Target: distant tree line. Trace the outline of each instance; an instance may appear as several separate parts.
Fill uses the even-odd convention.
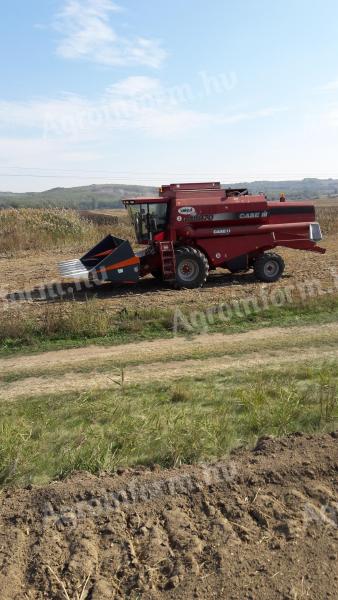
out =
[[[70,188],[57,188],[37,193],[0,193],[0,208],[41,207],[62,207],[80,210],[89,210],[121,207],[123,198],[132,196],[157,195],[158,187],[131,185],[104,184]],[[278,199],[282,192],[291,200],[317,199],[323,197],[338,197],[338,179],[304,179],[300,181],[267,181],[245,182],[230,184],[223,184],[227,187],[247,187],[251,193],[264,193],[271,199]]]

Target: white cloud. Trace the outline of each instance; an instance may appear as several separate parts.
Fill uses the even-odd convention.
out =
[[[59,177],[41,174],[31,180],[25,170],[20,177],[13,178],[5,168],[7,164],[9,169],[14,165],[43,169],[51,173],[56,169],[66,169],[70,173],[65,180],[66,185],[79,185],[82,180],[90,182],[91,176],[85,169],[102,169],[102,165],[110,170],[112,164],[124,171],[129,160],[131,169],[142,171],[140,165],[143,161],[145,170],[149,167],[143,148],[148,146],[156,148],[153,162],[160,161],[166,144],[174,141],[178,149],[169,160],[179,160],[180,144],[190,143],[189,136],[197,132],[203,141],[222,127],[236,127],[239,122],[257,119],[266,119],[282,109],[267,108],[249,111],[209,112],[197,110],[189,103],[190,95],[173,94],[157,78],[143,77],[130,77],[117,82],[94,100],[74,94],[64,94],[54,98],[39,98],[24,102],[0,100],[0,127],[2,134],[0,141],[0,189],[31,189],[32,181],[35,190],[54,186]],[[180,160],[185,164],[190,158],[183,155]],[[134,182],[139,181],[142,175],[134,176]],[[153,181],[149,175],[147,183]],[[77,168],[82,175],[76,175]],[[103,176],[95,179],[103,181]],[[200,97],[197,89],[196,97]],[[7,172],[8,178],[3,177]]]
[[[270,117],[282,112],[285,112],[289,109],[286,107],[266,107],[268,108],[261,109],[254,111],[250,111],[240,112],[224,116],[219,118],[219,122],[226,124],[233,124],[249,120],[253,120]]]
[[[75,167],[84,168],[88,165],[93,164],[93,161],[98,161],[103,158],[98,149],[84,148],[81,144],[72,144],[71,146],[62,139],[48,139],[21,137],[12,138],[8,137],[0,137],[0,160],[1,162],[0,175],[8,174],[10,176],[12,169],[12,165],[36,166],[36,173],[42,178],[43,169],[53,173],[55,167],[60,167],[70,170]],[[28,168],[21,171],[21,177],[27,176],[27,172],[32,170]],[[0,179],[0,190],[2,186],[2,179]]]
[[[140,65],[158,68],[166,57],[166,53],[158,40],[148,39],[140,36],[133,39],[117,34],[110,21],[111,15],[122,10],[119,6],[110,0],[66,0],[63,10],[57,16],[55,24],[56,29],[62,34],[62,38],[57,48],[57,53],[65,59],[81,59],[107,66]]]
[[[143,77],[130,77],[112,85],[99,97],[94,101],[74,94],[67,94],[54,99],[37,99],[26,103],[16,102],[0,101],[0,124],[10,129],[26,130],[42,137],[81,141],[95,140],[99,142],[109,139],[113,131],[143,132],[149,137],[162,139],[185,136],[190,132],[207,126],[211,127],[236,124],[245,121],[270,117],[286,109],[270,107],[251,111],[209,113],[190,108],[185,98],[180,99],[172,95],[157,78]]]
[[[325,92],[323,93],[333,92],[338,90],[338,80],[333,80],[323,85],[318,88],[317,89],[318,92]]]
[[[259,118],[269,117],[286,109],[280,108],[267,108],[254,111],[222,113],[210,113],[195,110],[187,107],[184,102],[178,102],[176,98],[172,99],[169,92],[161,84],[160,80],[147,77],[130,77],[119,82],[108,88],[102,96],[93,101],[75,94],[67,94],[55,99],[37,99],[27,103],[0,101],[0,124],[9,127],[31,129],[48,137],[63,137],[77,139],[104,139],[113,130],[142,130],[152,137],[170,137],[174,135],[184,135],[191,130],[206,125],[228,125]]]
[[[86,100],[72,94],[63,94],[59,98],[51,99],[46,99],[42,98],[23,102],[0,101],[0,125],[6,127],[19,128],[22,130],[27,129],[31,129],[41,133],[43,129],[45,120],[49,118],[56,120],[69,117],[77,112],[85,110],[89,107]]]
[[[161,83],[159,79],[143,76],[132,76],[118,82],[114,84],[108,88],[107,92],[115,96],[126,97],[140,97],[145,95],[154,94],[158,94],[162,89]]]

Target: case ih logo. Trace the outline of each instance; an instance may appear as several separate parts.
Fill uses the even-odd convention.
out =
[[[240,219],[249,218],[264,218],[268,216],[268,212],[266,211],[258,212],[250,212],[244,213],[246,212],[240,213],[239,217]]]
[[[191,216],[196,215],[196,211],[194,207],[184,206],[186,207],[183,207],[178,210],[179,214],[187,216],[187,215]]]
[[[217,228],[219,229],[214,229],[213,232],[214,234],[223,235],[229,235],[231,233],[231,229],[229,228]]]

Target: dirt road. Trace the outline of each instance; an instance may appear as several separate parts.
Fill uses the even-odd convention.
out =
[[[314,437],[297,434],[278,440],[262,439],[254,451],[237,451],[227,462],[186,467],[169,471],[136,469],[113,476],[96,477],[79,473],[65,481],[31,489],[4,490],[0,497],[0,587],[2,600],[60,600],[82,598],[86,600],[121,600],[125,598],[151,600],[173,599],[280,600],[333,600],[338,597],[337,553],[338,549],[338,433]]]
[[[136,383],[160,380],[170,380],[228,370],[256,368],[268,366],[278,368],[290,364],[316,360],[318,364],[337,358],[338,322],[321,325],[285,328],[277,328],[260,329],[244,333],[229,335],[217,334],[197,336],[191,339],[181,337],[107,347],[101,346],[91,346],[79,349],[64,350],[28,356],[21,356],[0,360],[0,399],[7,400],[27,395],[34,396],[62,392],[110,388],[113,384],[111,379],[116,378],[116,366],[124,366],[125,383]]]

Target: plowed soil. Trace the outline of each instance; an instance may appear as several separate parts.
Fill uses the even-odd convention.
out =
[[[211,272],[205,287],[200,289],[177,291],[149,276],[134,286],[116,287],[109,285],[74,293],[74,288],[65,279],[63,288],[72,290],[63,297],[65,311],[67,300],[83,301],[89,297],[97,297],[103,308],[108,309],[114,313],[124,309],[131,310],[164,308],[173,309],[179,306],[189,309],[194,309],[199,306],[206,306],[260,295],[264,288],[273,296],[275,291],[292,287],[296,290],[292,295],[297,296],[297,289],[306,291],[306,287],[311,281],[322,294],[336,293],[337,287],[338,252],[336,235],[331,235],[321,245],[327,248],[327,254],[324,255],[293,250],[277,249],[286,262],[286,270],[282,279],[276,283],[267,285],[257,281],[252,273],[232,275],[227,271],[219,269],[216,273]],[[80,256],[81,252],[58,251],[42,251],[38,254],[31,252],[22,253],[12,258],[0,257],[0,264],[4,266],[0,286],[0,314],[4,307],[8,309],[6,298],[8,294],[14,294],[15,298],[20,298],[20,293],[26,292],[29,301],[20,301],[22,314],[27,312],[39,314],[46,301],[42,299],[40,289],[47,285],[53,294],[47,291],[48,298],[56,301],[58,294],[54,285],[60,281],[57,264],[62,261]],[[13,309],[17,303],[12,304]]]
[[[253,451],[236,451],[227,462],[184,467],[169,471],[137,469],[96,477],[83,473],[74,474],[70,479],[43,487],[3,490],[0,499],[0,587],[2,600],[66,600],[104,600],[128,598],[154,600],[169,598],[186,599],[266,600],[333,599],[338,597],[337,555],[338,551],[338,433],[314,437],[298,434],[281,439],[262,438]]]

